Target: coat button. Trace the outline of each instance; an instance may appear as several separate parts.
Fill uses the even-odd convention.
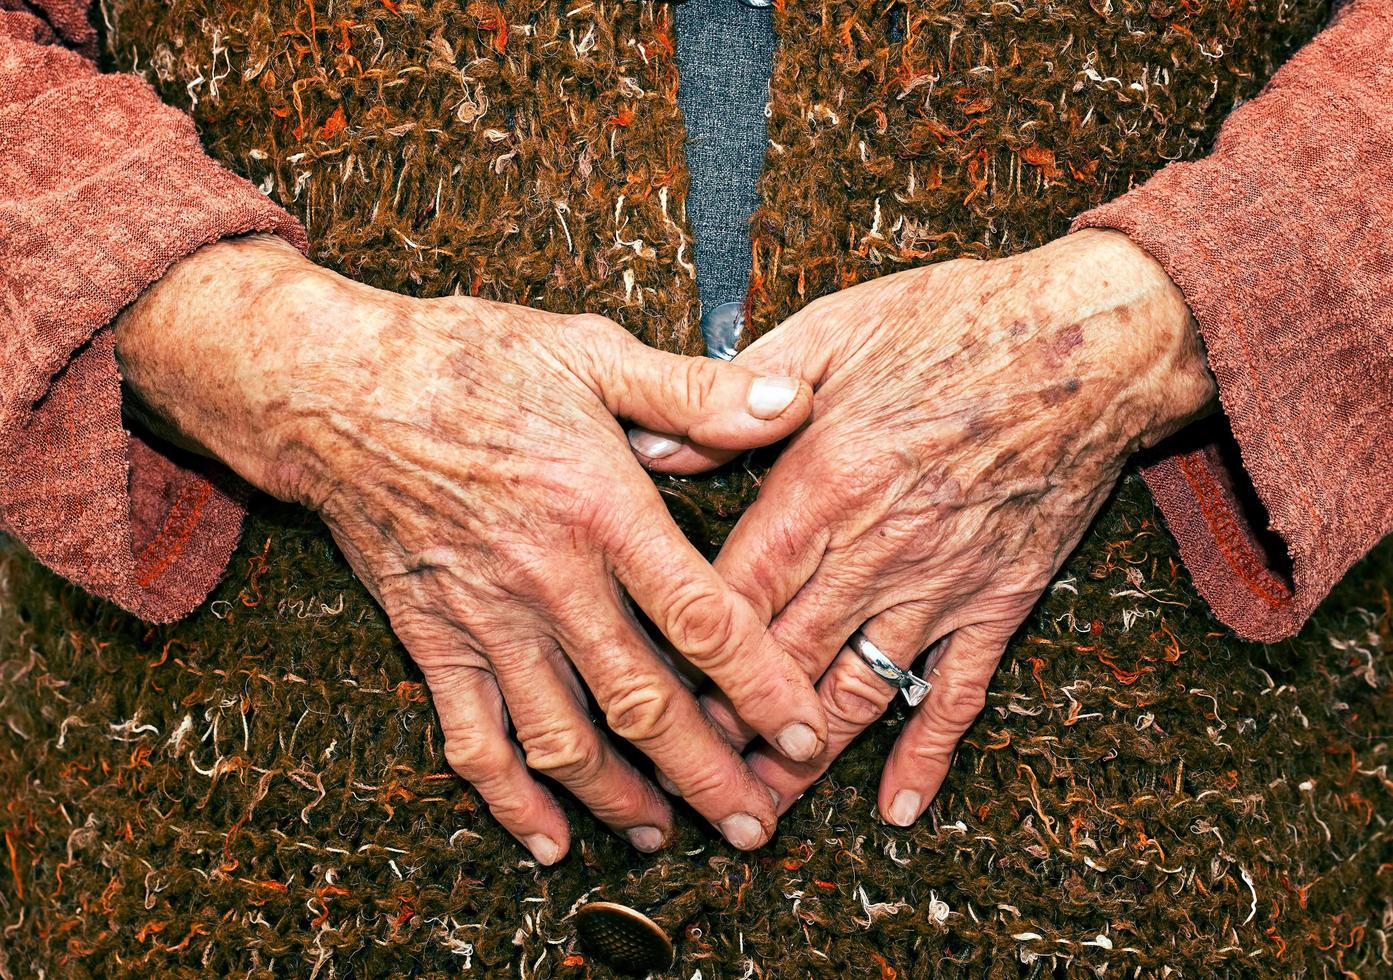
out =
[[[733,359],[738,352],[739,341],[744,325],[743,303],[733,301],[717,305],[702,315],[700,326],[706,346],[707,356],[728,361]]]
[[[669,936],[651,919],[637,910],[615,903],[599,901],[589,903],[576,912],[575,923],[580,942],[586,950],[618,971],[642,975],[654,971],[666,971],[672,967],[675,951]]]

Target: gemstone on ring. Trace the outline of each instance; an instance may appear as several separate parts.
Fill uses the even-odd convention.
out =
[[[858,629],[849,638],[848,645],[879,677],[898,688],[910,706],[917,706],[931,690],[931,684],[910,671],[899,667]]]

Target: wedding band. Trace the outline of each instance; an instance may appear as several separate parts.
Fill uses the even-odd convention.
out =
[[[877,647],[858,629],[851,636],[848,641],[850,648],[881,678],[899,689],[910,706],[917,706],[932,688],[929,682],[907,670],[901,669],[882,651]]]

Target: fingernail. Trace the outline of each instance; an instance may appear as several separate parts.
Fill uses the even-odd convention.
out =
[[[537,834],[525,837],[523,841],[535,858],[544,865],[552,865],[561,858],[561,846],[545,835]]]
[[[674,454],[680,447],[680,443],[672,439],[641,429],[634,428],[628,431],[628,439],[631,446],[638,454],[650,459],[659,459]]]
[[[789,377],[759,377],[751,384],[748,395],[747,404],[748,411],[757,418],[769,420],[778,417],[791,403],[797,395],[800,385],[797,379]]]
[[[675,784],[662,772],[657,772],[657,780],[662,789],[671,795],[676,796],[681,796],[680,792]]]
[[[777,791],[770,787],[766,787],[771,798],[772,804],[777,814],[781,803],[781,796]]]
[[[654,826],[638,826],[628,830],[627,836],[635,848],[644,852],[652,852],[658,850],[663,844],[664,836],[661,830]]]
[[[808,725],[801,723],[794,723],[783,729],[778,735],[776,741],[783,754],[792,760],[800,762],[810,760],[818,751],[818,741],[814,732]]]
[[[887,815],[890,821],[895,824],[904,827],[912,825],[918,817],[920,812],[922,800],[920,793],[909,790],[902,790],[897,792],[893,799]]]
[[[745,813],[737,813],[720,822],[719,826],[726,839],[735,847],[746,850],[755,848],[763,838],[763,828],[753,816]]]

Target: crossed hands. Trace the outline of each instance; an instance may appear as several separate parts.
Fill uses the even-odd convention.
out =
[[[210,246],[179,263],[117,321],[117,354],[139,415],[164,436],[220,459],[256,487],[317,510],[424,675],[441,721],[449,764],[482,794],[497,819],[546,865],[565,855],[570,831],[544,774],[642,851],[660,849],[673,828],[668,800],[609,740],[626,739],[650,759],[661,780],[742,849],[762,845],[785,810],[856,735],[884,711],[895,691],[845,645],[857,629],[906,669],[925,651],[931,690],[896,743],[881,783],[880,810],[893,824],[912,824],[940,787],[957,742],[976,716],[1004,646],[1089,524],[1131,454],[1213,407],[1217,393],[1183,297],[1154,260],[1116,232],[1083,232],[1018,257],[987,262],[961,260],[892,275],[815,301],[728,364],[655,352],[603,317],[558,315],[466,297],[419,300],[372,289],[314,266],[279,240],[254,237]],[[712,567],[682,538],[644,470],[692,474],[786,437],[789,442]],[[692,690],[687,663],[708,679],[706,693]]]

